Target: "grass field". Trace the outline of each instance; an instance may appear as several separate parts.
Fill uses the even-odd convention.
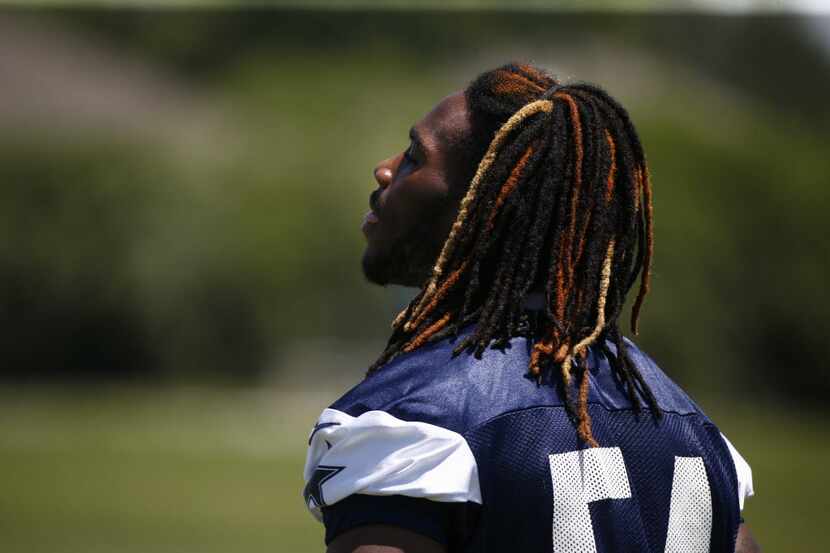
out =
[[[300,494],[306,434],[310,424],[338,391],[308,393],[268,390],[179,389],[171,390],[137,389],[91,393],[3,391],[0,397],[0,549],[4,553],[79,552],[274,552],[299,553],[323,550],[321,527],[305,512]],[[766,411],[761,415],[746,405],[714,413],[721,427],[754,466],[757,496],[750,500],[744,514],[767,551],[822,552],[817,535],[830,508],[826,469],[830,458],[825,419]]]

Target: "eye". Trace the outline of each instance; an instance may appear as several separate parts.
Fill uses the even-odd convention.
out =
[[[414,164],[418,164],[418,157],[419,153],[415,144],[416,143],[410,143],[409,147],[404,151],[403,155],[406,162]]]

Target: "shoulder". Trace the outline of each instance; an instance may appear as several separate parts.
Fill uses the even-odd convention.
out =
[[[400,356],[361,382],[329,407],[355,417],[369,411],[381,411],[403,421],[415,421],[432,424],[461,434],[491,419],[506,413],[540,405],[561,404],[561,398],[548,387],[538,386],[535,380],[527,376],[531,343],[528,339],[520,337],[513,338],[505,349],[487,349],[479,359],[467,352],[453,356],[453,351],[458,339],[448,339]]]
[[[505,412],[534,403],[520,386],[536,391],[537,385],[526,378],[528,355],[525,341],[517,340],[506,351],[488,350],[480,360],[465,353],[453,356],[454,340],[445,340],[401,356],[361,382],[323,411],[310,432],[304,476],[306,504],[318,517],[322,509],[355,494],[374,496],[404,496],[446,503],[481,503],[477,463],[465,436],[470,429]]]
[[[561,407],[565,401],[559,380],[551,377],[540,386],[527,372],[532,341],[522,337],[514,337],[506,349],[487,349],[479,359],[467,353],[454,356],[452,351],[457,341],[448,339],[402,355],[358,384],[329,407],[356,418],[367,411],[381,411],[401,420],[429,423],[462,434],[496,417],[534,407]],[[703,423],[712,423],[690,396],[662,370],[654,360],[629,339],[624,339],[626,353],[650,387],[661,410],[681,415],[699,415]],[[610,410],[630,409],[631,405],[624,387],[620,385],[611,367],[612,359],[619,355],[616,346],[609,341],[604,348],[591,347],[587,361],[591,371],[592,384],[588,402],[601,405]]]
[[[350,496],[402,496],[446,503],[481,503],[477,469],[474,457],[462,434],[465,425],[463,401],[457,392],[458,383],[452,379],[464,365],[464,356],[452,357],[452,344],[445,341],[402,356],[362,381],[323,411],[309,434],[305,473],[305,500],[313,514],[320,516],[322,508],[331,506]]]
[[[696,414],[704,424],[711,428],[715,437],[713,441],[723,457],[730,460],[734,471],[739,507],[743,509],[745,499],[754,495],[752,469],[745,459],[715,424],[679,385],[674,382],[657,364],[653,359],[641,350],[632,342],[626,339],[627,352],[640,371],[643,377],[649,385],[661,409],[666,412],[682,415],[691,414]]]
[[[637,368],[653,394],[658,405],[662,411],[682,415],[698,414],[707,423],[712,423],[702,410],[690,396],[659,366],[655,360],[630,339],[624,338],[627,355]],[[616,347],[613,343],[607,341],[607,347],[614,355],[618,355]]]

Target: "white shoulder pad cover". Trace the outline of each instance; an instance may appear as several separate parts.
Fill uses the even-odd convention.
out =
[[[738,498],[741,511],[744,506],[745,498],[749,497],[754,495],[752,472],[751,468],[747,462],[726,437],[725,435],[720,434],[726,444],[730,452],[736,469],[738,484]]]
[[[321,506],[331,505],[353,494],[382,495],[401,495],[443,502],[481,502],[477,465],[468,444],[460,434],[438,426],[420,422],[406,422],[382,411],[368,411],[357,417],[332,409],[325,409],[311,432],[304,473],[306,485],[304,495],[309,510],[319,519]]]

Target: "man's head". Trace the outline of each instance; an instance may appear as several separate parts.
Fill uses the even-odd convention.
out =
[[[398,284],[406,286],[421,286],[428,277],[442,245],[457,214],[458,202],[465,192],[477,161],[471,139],[473,135],[466,97],[460,91],[445,98],[409,129],[409,142],[404,150],[378,163],[373,173],[379,187],[370,196],[370,210],[364,219],[363,231],[368,241],[362,260],[364,275],[375,284]]]
[[[617,324],[627,293],[639,275],[643,275],[631,317],[634,333],[642,300],[648,290],[652,250],[651,187],[643,149],[626,111],[603,90],[587,84],[562,84],[534,66],[510,64],[482,74],[460,93],[445,99],[417,125],[412,148],[380,164],[375,173],[381,189],[372,195],[378,221],[370,213],[364,226],[369,242],[363,265],[371,280],[421,286],[421,291],[395,321],[387,349],[369,370],[376,370],[400,354],[456,333],[472,322],[475,326],[456,347],[456,354],[471,349],[479,357],[487,347],[505,345],[512,336],[523,335],[534,340],[528,368],[535,377],[556,369],[562,376],[567,401],[578,412],[580,437],[594,446],[587,409],[588,372],[575,363],[592,343],[611,338],[619,351],[617,371],[636,406],[640,395],[659,413],[651,394],[628,356]],[[531,326],[525,303],[530,293],[544,294],[542,324]],[[578,409],[572,399],[572,374],[580,376]]]

